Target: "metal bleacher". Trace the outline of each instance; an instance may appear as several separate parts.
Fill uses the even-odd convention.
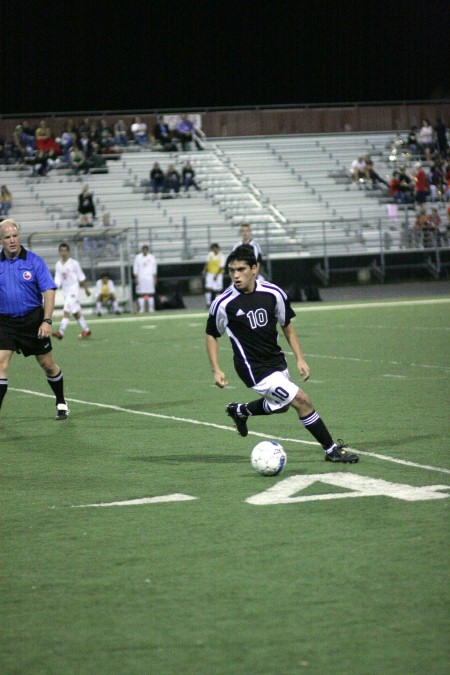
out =
[[[209,139],[203,151],[171,153],[155,150],[130,148],[113,161],[108,161],[108,173],[72,176],[67,168],[53,168],[45,178],[32,177],[29,169],[20,165],[1,167],[5,173],[1,183],[7,183],[15,201],[11,215],[18,220],[24,233],[49,230],[56,232],[78,231],[77,200],[83,184],[87,183],[94,194],[98,215],[94,231],[101,231],[105,220],[112,227],[129,230],[130,250],[147,240],[160,262],[204,261],[210,242],[218,241],[225,252],[238,239],[237,226],[244,221],[252,224],[255,237],[260,240],[266,252],[273,256],[321,255],[324,249],[333,254],[375,252],[380,246],[379,220],[387,221],[387,207],[373,192],[350,185],[347,172],[355,156],[370,154],[376,163],[378,172],[387,178],[392,170],[388,163],[387,143],[393,139],[394,132],[378,133],[326,134]],[[148,186],[150,170],[155,161],[164,169],[173,162],[179,171],[188,158],[193,165],[200,190],[180,191],[179,195],[153,195]],[[392,246],[401,245],[398,224],[390,224]]]

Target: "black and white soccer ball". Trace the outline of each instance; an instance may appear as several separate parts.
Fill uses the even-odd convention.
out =
[[[256,471],[262,475],[269,476],[274,476],[280,474],[287,462],[287,455],[282,446],[277,442],[270,440],[266,440],[257,444],[253,449],[251,455],[251,465]]]

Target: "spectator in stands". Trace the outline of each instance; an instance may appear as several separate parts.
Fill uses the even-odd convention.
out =
[[[18,124],[15,128],[13,134],[12,150],[13,156],[16,161],[23,161],[27,154],[27,150],[26,146],[22,142],[22,137],[21,139],[22,131],[22,125]],[[30,148],[30,155],[32,151]]]
[[[429,175],[429,188],[432,200],[436,200],[441,199],[445,192],[444,179],[444,174],[441,162],[436,161],[431,164]]]
[[[8,214],[12,206],[13,200],[12,195],[6,185],[2,185],[0,189],[0,215],[4,216],[8,216]]]
[[[73,174],[76,175],[83,170],[86,175],[89,170],[89,166],[87,162],[83,151],[77,145],[73,145],[70,151],[69,156],[69,164]]]
[[[372,182],[373,189],[376,189],[378,182],[382,183],[389,188],[389,183],[382,178],[375,170],[374,163],[370,156],[366,156],[365,161],[367,178]]]
[[[415,201],[419,204],[424,204],[426,200],[429,193],[429,186],[427,177],[425,172],[422,166],[421,162],[416,162],[415,167],[414,181]]]
[[[114,144],[113,131],[104,118],[101,118],[100,123],[98,138],[101,151],[108,151]]]
[[[79,195],[78,200],[78,212],[80,215],[80,226],[82,220],[84,225],[87,219],[88,223],[92,225],[92,220],[96,218],[96,211],[93,197],[92,193],[90,193],[88,185],[84,185],[82,191]],[[86,216],[82,219],[81,216]]]
[[[36,149],[36,142],[35,129],[31,126],[27,120],[23,120],[21,127],[21,141],[27,151],[27,156],[31,156]]]
[[[442,225],[442,220],[436,207],[433,207],[428,219],[429,225],[433,235],[433,244],[438,245],[442,245],[443,232]]]
[[[82,131],[78,140],[77,145],[83,152],[85,159],[88,160],[92,154],[93,148],[87,131]]]
[[[151,186],[152,190],[155,194],[159,192],[163,192],[165,187],[165,180],[164,173],[160,166],[158,162],[155,162],[150,173],[150,178]]]
[[[127,128],[124,121],[121,119],[115,123],[114,128],[114,140],[116,145],[125,147],[128,146],[128,137]]]
[[[147,135],[147,125],[143,122],[142,122],[140,117],[136,116],[132,125],[131,126],[131,132],[136,143],[143,147],[149,147],[150,143],[149,139]]]
[[[94,225],[87,214],[81,214],[79,218],[78,227],[82,228],[89,227],[93,227]],[[91,249],[90,246],[89,247],[85,241],[84,244],[84,252],[89,253]]]
[[[158,144],[166,151],[176,151],[177,147],[172,137],[168,124],[164,120],[164,115],[159,115],[155,124],[153,131],[153,135],[156,142]]]
[[[441,230],[442,234],[441,239],[442,246],[449,246],[450,240],[450,205],[447,209],[447,221],[445,229]]]
[[[61,157],[52,149],[50,149],[47,154],[47,166],[48,170],[55,168],[56,168],[61,165]]]
[[[182,178],[183,184],[185,191],[188,191],[189,187],[194,186],[197,191],[200,189],[195,179],[195,172],[192,166],[190,161],[188,160],[185,164],[182,170]]]
[[[96,286],[95,290],[96,296],[96,311],[98,316],[102,316],[102,306],[105,305],[111,304],[113,310],[116,315],[120,314],[119,304],[117,299],[114,282],[109,277],[108,273],[104,273],[101,278],[96,281]]]
[[[42,177],[46,177],[49,169],[48,164],[48,155],[41,149],[39,149],[34,157],[28,158],[27,163],[31,164],[32,168],[32,176],[38,176]]]
[[[450,198],[450,163],[449,161],[444,168],[444,194],[446,199],[449,200]]]
[[[393,198],[394,202],[401,203],[401,195],[400,186],[399,173],[398,171],[394,171],[391,178],[389,186],[389,192],[391,197]]]
[[[262,252],[260,245],[253,238],[251,225],[245,223],[240,225],[240,231],[241,239],[233,246],[232,251],[233,251],[240,246],[244,245],[248,245],[253,249],[254,253],[257,263],[257,272],[256,276],[260,281],[264,281],[264,278],[261,274],[261,267],[263,263],[263,259]]]
[[[82,122],[78,128],[78,135],[81,136],[84,132],[88,138],[91,131],[91,123],[90,118],[86,117],[85,117]]]
[[[10,163],[10,159],[13,157],[11,144],[7,143],[2,137],[0,140],[0,164],[8,165]]]
[[[29,126],[25,129],[23,125],[28,123],[25,122],[16,126],[13,135],[13,150],[14,156],[18,159],[24,159],[31,156],[35,149],[35,138],[34,134]]]
[[[100,145],[96,142],[91,142],[91,153],[87,159],[87,163],[89,168],[89,172],[93,172],[100,169],[105,173],[107,173],[106,164],[106,159],[102,155]]]
[[[434,132],[436,140],[438,151],[442,159],[447,158],[448,146],[448,142],[446,128],[441,118],[438,118],[434,127]]]
[[[400,183],[400,203],[405,204],[411,203],[413,200],[413,183],[411,178],[407,172],[405,167],[401,165],[398,178]]]
[[[414,158],[419,155],[419,143],[417,135],[417,126],[412,126],[408,134],[406,143],[409,151]]]
[[[73,146],[76,141],[76,133],[75,128],[72,121],[70,120],[65,123],[63,132],[61,133],[60,143],[64,158],[64,161],[68,163],[70,162],[70,153]]]
[[[88,135],[89,139],[92,144],[97,143],[100,147],[101,143],[101,131],[99,126],[95,120],[94,120],[91,125],[90,131]]]
[[[181,177],[174,164],[169,164],[165,176],[165,190],[170,193],[173,190],[178,195],[180,188],[180,183]]]
[[[48,153],[52,149],[57,155],[61,154],[61,149],[53,138],[51,130],[48,124],[43,120],[41,120],[37,129],[35,133],[36,144],[36,148],[38,151],[41,150],[45,153]]]
[[[426,117],[422,121],[422,127],[420,128],[418,136],[421,149],[425,156],[426,161],[430,161],[433,147],[433,129],[430,122]]]
[[[426,205],[422,204],[418,213],[416,217],[413,236],[415,245],[417,247],[424,243],[424,234],[428,227],[428,217],[426,209]]]
[[[351,165],[350,170],[351,177],[354,184],[365,181],[367,177],[366,170],[366,163],[364,157],[361,156],[354,160]]]
[[[176,134],[180,141],[182,148],[184,152],[189,150],[194,136],[194,126],[193,121],[189,119],[187,114],[183,113],[180,118],[177,124],[176,129]]]

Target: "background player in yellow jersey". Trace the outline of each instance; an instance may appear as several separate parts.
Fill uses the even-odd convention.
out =
[[[102,316],[102,305],[110,302],[112,304],[112,308],[115,314],[120,314],[119,306],[115,292],[115,287],[114,282],[110,279],[108,274],[104,273],[101,278],[97,280],[95,289],[96,297],[96,311],[98,316]]]
[[[210,248],[210,251],[206,262],[202,272],[205,278],[205,299],[207,308],[209,308],[215,297],[223,291],[223,280],[225,265],[225,257],[217,243],[213,243]]]

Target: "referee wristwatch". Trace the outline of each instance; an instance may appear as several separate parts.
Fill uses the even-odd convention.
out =
[[[45,322],[49,324],[50,325],[52,325],[52,319],[47,318],[42,320],[44,321],[42,322]]]

